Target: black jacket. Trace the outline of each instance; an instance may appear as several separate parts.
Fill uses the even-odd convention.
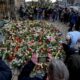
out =
[[[80,55],[78,54],[74,54],[72,55],[68,58],[67,62],[66,66],[67,65],[69,72],[70,76],[69,74],[69,80],[80,80]]]
[[[12,76],[12,74],[11,70],[5,63],[5,62],[0,59],[0,80],[11,80]]]
[[[32,61],[29,61],[23,68],[19,76],[18,75],[18,80],[46,80],[44,79],[45,77],[44,75],[43,79],[37,78],[39,77],[30,78],[30,74],[33,69],[35,65]]]

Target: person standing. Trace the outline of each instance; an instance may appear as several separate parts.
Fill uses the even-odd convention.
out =
[[[78,18],[77,22],[75,26],[75,30],[80,31],[80,14],[78,14]]]
[[[69,74],[69,80],[80,80],[80,55],[78,54],[73,54],[75,55],[71,55],[68,59],[66,64],[68,68],[69,72],[70,76]]]
[[[73,27],[75,27],[76,23],[77,23],[78,17],[75,11],[72,11],[70,14],[70,29],[69,27],[68,31],[72,31]]]

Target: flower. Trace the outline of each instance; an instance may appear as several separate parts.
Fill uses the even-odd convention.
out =
[[[21,46],[17,46],[14,48],[14,52],[18,51],[20,47]]]
[[[59,58],[64,54],[57,54],[59,50],[60,50],[60,53],[62,53],[64,52],[58,48],[61,46],[58,44],[61,39],[62,41],[63,37],[58,29],[55,28],[54,25],[51,24],[45,21],[25,21],[24,23],[19,21],[18,23],[13,22],[13,23],[10,24],[9,22],[9,25],[2,29],[3,33],[5,31],[4,37],[5,36],[6,36],[5,40],[4,45],[7,49],[6,53],[5,50],[2,56],[1,54],[2,58],[4,55],[4,59],[10,61],[8,62],[12,63],[12,67],[15,67],[16,68],[20,66],[25,63],[26,63],[26,60],[30,59],[33,53],[34,52],[38,54],[40,56],[44,56],[48,54],[48,53],[53,55],[54,58],[56,55],[57,59],[59,56]],[[11,54],[11,52],[15,53],[15,55]],[[8,46],[5,46],[7,42],[10,43],[6,45]],[[7,33],[7,37],[6,35]]]

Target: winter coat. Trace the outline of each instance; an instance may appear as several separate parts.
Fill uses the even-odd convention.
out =
[[[6,63],[0,59],[0,80],[11,80],[12,76],[12,73],[10,69],[7,65],[8,64],[4,64]]]
[[[44,78],[46,77],[44,76],[43,78],[35,77],[31,78],[30,75],[30,74],[33,69],[35,65],[32,61],[29,61],[23,68],[19,76],[18,75],[18,80],[46,80]]]

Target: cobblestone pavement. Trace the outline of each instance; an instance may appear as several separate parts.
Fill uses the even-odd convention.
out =
[[[65,37],[68,30],[68,24],[65,24],[57,21],[55,22],[49,22],[52,24],[60,30],[64,35],[64,37]],[[13,74],[13,76],[12,80],[17,80],[18,72],[16,69]]]

